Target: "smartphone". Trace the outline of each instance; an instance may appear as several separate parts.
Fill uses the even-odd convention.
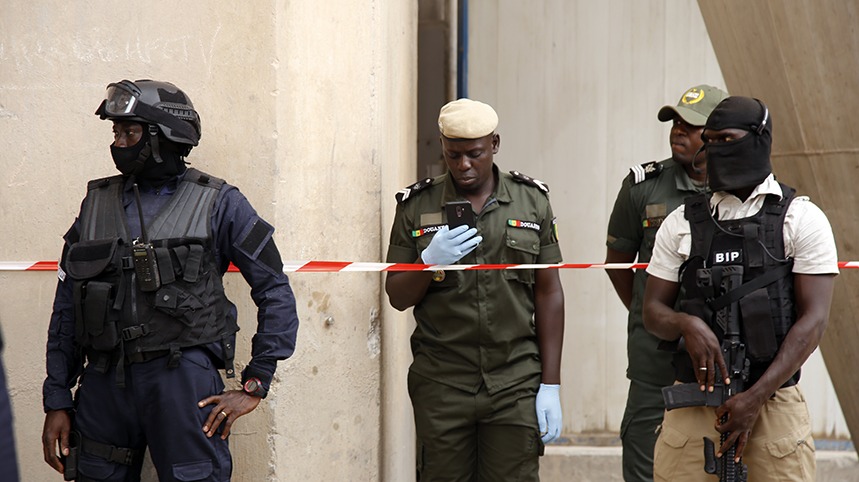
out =
[[[463,225],[467,225],[470,227],[476,227],[473,210],[469,201],[453,201],[445,204],[445,208],[447,219],[447,223],[450,229]]]

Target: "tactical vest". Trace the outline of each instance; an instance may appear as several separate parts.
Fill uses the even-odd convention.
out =
[[[783,227],[787,209],[795,195],[795,190],[780,183],[783,196],[767,195],[762,208],[756,215],[742,219],[717,221],[710,213],[710,194],[701,194],[685,199],[685,216],[691,227],[691,248],[689,259],[680,267],[681,289],[679,310],[699,317],[708,323],[721,343],[724,333],[717,323],[715,313],[733,303],[737,304],[740,318],[741,340],[746,346],[747,355],[750,362],[749,384],[756,382],[768,367],[796,319],[792,270],[793,260],[785,257]],[[715,293],[710,280],[699,280],[700,268],[713,268],[721,266],[742,266],[742,284],[728,293]],[[677,379],[684,382],[696,382],[695,371],[687,352],[675,353],[674,362]],[[794,385],[799,379],[798,371],[784,386]]]
[[[148,291],[141,290],[140,273],[135,269],[133,244],[140,241],[130,239],[123,202],[124,177],[118,176],[91,181],[81,209],[79,241],[71,245],[66,257],[65,269],[73,282],[75,313],[76,339],[91,360],[99,355],[118,364],[118,373],[125,362],[143,361],[168,354],[170,367],[178,364],[181,348],[222,341],[228,374],[232,371],[232,337],[238,330],[234,307],[225,295],[221,277],[213,255],[213,238],[210,224],[214,205],[224,181],[190,168],[166,205],[146,228],[161,285]]]

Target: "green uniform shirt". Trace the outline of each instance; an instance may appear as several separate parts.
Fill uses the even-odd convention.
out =
[[[664,218],[681,204],[686,197],[702,191],[703,187],[695,186],[683,168],[670,159],[659,162],[651,162],[633,168],[631,174],[624,179],[610,218],[608,229],[607,246],[617,251],[637,254],[638,263],[648,263],[651,259],[656,233]],[[671,385],[675,379],[669,352],[657,350],[659,339],[645,330],[642,319],[642,304],[647,274],[643,268],[635,272],[632,298],[628,318],[628,363],[627,376],[631,379],[664,386]]]
[[[470,270],[444,272],[443,280],[438,272],[423,298],[414,308],[417,326],[411,338],[414,359],[411,370],[423,377],[475,394],[484,382],[490,395],[542,372],[534,320],[534,270]],[[476,249],[460,260],[459,264],[513,264],[558,263],[562,260],[555,230],[553,213],[546,193],[533,184],[518,181],[512,176],[493,167],[498,179],[495,190],[476,219],[477,230],[484,239]],[[435,179],[417,192],[412,192],[398,205],[392,229],[387,262],[413,263],[427,246],[438,227],[445,224],[444,203],[459,200],[452,179],[446,174]]]

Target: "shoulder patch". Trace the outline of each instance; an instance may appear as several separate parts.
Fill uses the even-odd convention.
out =
[[[402,203],[418,192],[433,184],[433,178],[426,178],[411,185],[399,191],[394,195],[398,203]]]
[[[539,180],[530,177],[517,171],[513,170],[508,172],[514,177],[512,178],[518,182],[533,186],[538,188],[545,193],[549,193],[549,189],[547,184]]]
[[[662,171],[664,166],[656,161],[652,161],[639,165],[633,166],[630,170],[632,178],[632,184],[637,184],[645,180],[657,177]]]

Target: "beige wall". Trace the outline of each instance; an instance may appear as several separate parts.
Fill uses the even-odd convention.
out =
[[[549,183],[566,263],[591,263],[605,260],[605,229],[621,181],[631,165],[669,157],[668,125],[658,122],[655,115],[662,105],[675,104],[686,88],[702,83],[726,87],[697,3],[693,0],[627,1],[552,0],[541,2],[470,0],[469,96],[491,103],[499,111],[502,142],[497,161],[503,169],[517,169]],[[565,434],[619,430],[626,398],[626,313],[601,270],[563,270],[567,314],[562,383]],[[818,353],[807,363],[803,378],[817,436],[849,436],[832,387]]]
[[[0,21],[0,224],[6,236],[0,248],[0,261],[57,259],[63,234],[75,217],[87,179],[114,174],[107,146],[111,142],[110,125],[92,115],[108,82],[128,78],[152,78],[172,81],[188,92],[202,116],[203,142],[190,156],[191,164],[237,184],[262,215],[276,226],[276,240],[286,260],[331,259],[379,261],[392,214],[394,192],[413,179],[416,7],[405,1],[292,1],[243,2],[211,1],[172,2],[156,0],[131,9],[107,2],[29,2],[5,9]],[[279,367],[271,396],[256,411],[237,422],[232,439],[236,480],[379,480],[382,445],[408,459],[410,444],[397,439],[397,433],[410,434],[403,411],[405,378],[401,371],[408,345],[400,329],[409,329],[405,315],[389,316],[380,296],[380,275],[373,273],[291,274],[301,321],[296,355]],[[23,480],[59,480],[42,461],[40,438],[42,421],[41,400],[46,332],[55,282],[54,273],[0,272],[0,317],[7,345],[5,352]],[[240,361],[246,361],[256,317],[246,284],[238,274],[228,274],[226,289],[240,308]],[[390,360],[391,389],[381,387],[381,360]],[[391,408],[394,418],[383,422],[380,407]],[[379,427],[391,423],[390,436],[383,440]],[[388,332],[381,327],[382,314],[394,325]],[[391,343],[390,354],[382,354],[382,346]]]

